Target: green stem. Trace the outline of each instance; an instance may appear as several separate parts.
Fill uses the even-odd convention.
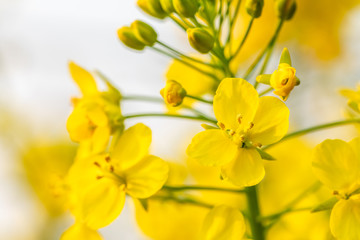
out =
[[[158,48],[154,47],[149,47],[152,49],[158,52],[176,60],[191,68],[192,68],[197,71],[205,75],[210,77],[215,81],[218,83],[219,81],[219,79],[214,75],[199,68],[195,66],[190,63],[187,62],[180,58],[162,50]]]
[[[164,103],[164,101],[162,98],[149,96],[135,95],[129,95],[125,96],[122,96],[122,99],[120,100],[129,100],[140,101],[151,102]],[[210,118],[203,113],[189,106],[183,105],[181,105],[181,107],[190,111],[199,116],[205,117],[206,118]]]
[[[143,114],[138,114],[123,116],[122,119],[127,119],[141,117],[166,117],[179,118],[195,120],[208,122],[213,124],[216,125],[217,123],[217,121],[213,119],[208,118],[203,116],[198,116],[180,115],[175,114],[157,113],[145,113]]]
[[[283,20],[280,20],[273,36],[269,42],[266,47],[260,54],[249,68],[246,73],[244,77],[244,79],[248,79],[251,74],[265,54],[269,49],[269,48],[276,40],[278,36],[283,25]]]
[[[247,191],[244,189],[237,189],[223,188],[207,186],[186,186],[182,185],[178,186],[169,186],[165,185],[164,187],[163,185],[163,189],[171,191],[180,191],[195,190],[214,191],[224,192],[237,193],[244,193]]]
[[[201,207],[208,208],[213,208],[213,206],[211,205],[192,198],[177,198],[173,196],[153,196],[148,199],[163,201],[174,201],[183,204],[189,204]]]
[[[206,100],[202,98],[190,95],[186,95],[186,97],[199,101],[204,103],[211,104],[212,106],[213,102],[213,101]]]
[[[216,65],[199,60],[191,57],[184,54],[164,43],[159,41],[157,41],[157,43],[171,51],[180,56],[190,60],[197,63],[205,65],[205,66],[219,69],[219,68],[221,69],[222,67],[218,65]]]
[[[264,226],[262,224],[258,219],[261,215],[260,214],[259,204],[257,195],[257,191],[256,186],[252,186],[252,187],[247,188],[246,194],[248,205],[250,227],[251,225],[252,236],[254,240],[265,240]]]
[[[180,19],[179,19],[175,16],[172,14],[170,14],[169,17],[180,27],[185,31],[187,30],[187,26],[183,23],[182,23]]]
[[[292,138],[304,135],[310,133],[318,131],[325,129],[339,126],[356,123],[360,123],[360,118],[357,118],[353,119],[345,120],[333,122],[331,123],[323,124],[316,126],[293,132],[293,133],[288,134],[285,136],[279,141],[273,144],[263,147],[262,150],[264,150],[274,146],[278,144],[291,138]]]
[[[272,89],[274,88],[270,87],[268,88],[260,93],[259,92],[259,97],[260,97],[272,91]]]
[[[235,58],[242,48],[248,36],[254,21],[254,18],[252,17],[248,25],[247,29],[243,38],[240,44],[233,55],[230,57],[229,61],[231,61]]]
[[[235,9],[234,16],[231,16],[231,11],[229,14],[229,28],[228,37],[225,46],[229,44],[229,60],[231,57],[231,43],[233,31],[233,29],[235,25],[235,21],[238,16],[238,12],[239,14],[241,0],[238,0]],[[231,4],[231,2],[227,3],[230,4]]]

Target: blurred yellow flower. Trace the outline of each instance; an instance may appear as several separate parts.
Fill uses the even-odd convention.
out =
[[[203,227],[201,232],[200,239],[205,240],[234,240],[243,239],[244,235],[245,235],[246,229],[244,218],[240,211],[234,208],[229,207],[225,205],[219,205],[221,206],[214,207],[207,215],[204,220]]]
[[[127,194],[135,198],[148,198],[159,190],[166,181],[168,173],[168,166],[163,160],[155,156],[147,154],[151,141],[151,130],[146,126],[142,124],[137,124],[126,130],[117,140],[109,154],[101,154],[83,159],[77,159],[70,171],[68,180],[73,196],[73,204],[72,211],[77,221],[89,228],[95,230],[106,226],[112,222],[121,212],[125,201],[125,195]]]
[[[89,72],[72,62],[70,62],[69,65],[70,72],[72,77],[79,87],[83,96],[82,98],[73,100],[74,108],[68,119],[66,126],[71,138],[74,142],[87,142],[93,153],[98,153],[104,151],[108,143],[112,130],[112,126],[121,123],[114,123],[121,115],[119,104],[120,97],[119,93],[110,88],[108,92],[102,92],[98,91],[94,77]]]
[[[288,123],[289,111],[285,104],[275,97],[263,97],[259,98],[257,92],[251,84],[242,79],[228,78],[221,82],[214,98],[214,112],[217,119],[220,129],[210,129],[197,134],[193,139],[187,150],[188,155],[204,165],[211,166],[221,166],[221,174],[224,179],[230,180],[233,184],[241,186],[250,186],[255,185],[261,181],[265,173],[261,157],[256,148],[279,141],[286,134],[288,127]]]
[[[339,240],[360,239],[360,230],[359,226],[360,222],[360,199],[359,195],[360,185],[360,138],[356,138],[347,143],[341,140],[326,140],[320,144],[315,149],[313,159],[313,171],[323,184],[335,192],[332,193],[336,195],[339,200],[332,209],[330,219],[330,228],[333,235]]]

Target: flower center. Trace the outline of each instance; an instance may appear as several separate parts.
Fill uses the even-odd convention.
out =
[[[100,174],[96,176],[96,179],[101,180],[99,179],[107,178],[112,180],[118,183],[120,185],[118,186],[124,185],[125,188],[126,183],[124,178],[117,173],[115,168],[114,165],[111,164],[111,159],[108,155],[107,157],[106,155],[105,160],[101,165],[100,163],[95,161],[94,164],[101,172]]]

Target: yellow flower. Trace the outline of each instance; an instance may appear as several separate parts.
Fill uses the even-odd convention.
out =
[[[120,95],[108,82],[109,92],[102,92],[98,91],[94,77],[89,72],[72,62],[70,62],[69,66],[72,77],[79,87],[82,93],[83,97],[79,99],[74,99],[74,109],[69,117],[66,125],[71,139],[75,142],[87,142],[93,153],[98,153],[103,151],[107,146],[113,127],[117,124],[122,125],[114,122],[121,114],[119,105]]]
[[[298,82],[295,75],[296,73],[296,69],[290,66],[289,64],[285,63],[280,63],[277,70],[275,70],[271,76],[270,81],[270,85],[275,89],[274,94],[278,95],[279,96],[285,101],[288,97],[293,88],[297,85],[298,85]]]
[[[347,98],[348,98],[348,105],[354,110],[359,113],[360,113],[360,86],[359,84],[356,91],[349,89],[344,89],[340,90],[340,93]]]
[[[255,185],[261,181],[264,176],[264,169],[261,157],[256,148],[265,145],[279,141],[287,132],[289,111],[285,104],[275,97],[263,97],[259,98],[257,92],[252,85],[243,79],[227,78],[221,82],[214,98],[214,112],[217,119],[220,129],[210,129],[197,134],[193,139],[187,150],[189,156],[199,161],[201,164],[209,166],[220,166],[222,178],[229,180],[236,185],[243,186],[250,186]]]
[[[163,185],[167,179],[168,171],[168,165],[161,159],[155,156],[147,154],[151,141],[151,130],[146,126],[142,124],[138,124],[126,130],[117,140],[108,154],[100,154],[84,159],[78,159],[72,167],[70,171],[68,179],[73,195],[73,203],[72,212],[77,220],[88,228],[95,230],[106,226],[112,222],[121,212],[124,205],[126,193],[135,198],[147,198],[156,193]]]
[[[80,223],[77,223],[75,224],[63,233],[60,239],[61,240],[101,240],[103,239],[97,231],[89,228],[85,225]]]
[[[182,86],[181,84],[173,80],[168,80],[165,87],[160,92],[161,95],[164,99],[165,103],[173,107],[179,106],[183,101],[183,100],[186,95],[186,91]]]
[[[320,144],[315,148],[313,162],[313,171],[322,183],[332,190],[339,200],[332,209],[330,219],[330,228],[333,235],[339,240],[360,239],[360,198],[359,194],[360,186],[360,138],[356,138],[348,143],[341,140],[326,140]]]
[[[232,240],[243,239],[246,229],[244,218],[242,214],[236,209],[229,207],[225,205],[221,205],[216,207],[215,207],[209,212],[205,218],[202,230],[200,239],[205,240]]]

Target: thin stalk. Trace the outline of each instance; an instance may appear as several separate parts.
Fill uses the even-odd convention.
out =
[[[274,88],[270,87],[268,88],[260,93],[259,92],[259,97],[260,97],[272,91],[272,89]]]
[[[164,187],[163,185],[163,189],[171,191],[182,191],[193,190],[212,191],[226,192],[235,193],[245,193],[246,191],[246,189],[237,189],[223,188],[207,186],[187,186],[183,185],[177,186],[169,186],[165,185]]]
[[[159,41],[157,41],[157,43],[169,50],[179,55],[180,56],[190,60],[197,63],[202,64],[208,67],[217,68],[222,68],[221,66],[212,64],[210,63],[204,62],[200,60],[193,58],[184,54],[164,43]]]
[[[212,106],[213,102],[214,101],[211,101],[198,97],[190,95],[186,95],[186,97],[199,101],[204,103],[211,104]]]
[[[172,14],[170,14],[169,17],[181,28],[185,31],[186,31],[188,27],[182,22],[181,21],[181,20],[177,18],[177,17]]]
[[[176,60],[191,68],[192,68],[197,71],[207,76],[211,77],[214,81],[219,82],[219,80],[216,76],[197,67],[188,62],[184,61],[184,60],[165,51],[155,47],[149,47],[152,49],[158,52]]]
[[[238,12],[239,14],[241,0],[238,0],[237,4],[235,8],[235,11],[233,16],[231,16],[231,11],[229,14],[229,31],[227,40],[225,45],[229,44],[231,41],[232,37],[233,29],[235,25],[235,21],[238,16]],[[229,52],[231,56],[231,43],[229,46]],[[232,2],[227,3],[230,5],[231,3]]]
[[[125,95],[127,96],[122,96],[122,99],[120,100],[129,100],[140,101],[151,102],[164,103],[164,101],[162,98],[149,96],[135,95]],[[189,106],[183,105],[181,105],[181,107],[190,111],[199,116],[205,117],[206,118],[210,118],[203,113]]]
[[[213,206],[211,205],[192,198],[177,198],[173,196],[153,196],[148,199],[163,201],[174,201],[183,204],[189,204],[201,207],[208,208],[213,208]]]
[[[211,123],[215,125],[217,124],[217,121],[215,119],[211,119],[203,116],[198,116],[180,115],[175,114],[159,113],[144,113],[142,114],[126,115],[122,117],[123,120],[132,118],[145,117],[163,117],[178,118],[194,120],[203,121]]]
[[[338,121],[325,124],[323,124],[308,128],[302,130],[296,131],[285,136],[279,141],[273,144],[263,147],[262,150],[264,150],[274,146],[278,144],[291,138],[297,137],[310,133],[318,131],[329,128],[346,125],[356,123],[360,123],[360,118],[356,118],[354,119],[353,119]]]
[[[265,240],[264,226],[262,224],[258,219],[261,215],[260,214],[259,204],[257,195],[257,191],[256,186],[251,186],[253,187],[248,187],[246,193],[248,205],[249,215],[249,220],[248,218],[251,228],[252,236],[254,240]]]
[[[283,20],[280,20],[273,36],[269,42],[266,47],[260,54],[249,68],[246,73],[244,77],[244,79],[248,79],[248,78],[253,71],[259,63],[267,51],[268,51],[270,45],[271,46],[275,42],[278,36],[283,25]]]
[[[247,29],[243,38],[240,44],[233,55],[229,58],[229,61],[233,60],[235,58],[242,48],[248,36],[254,21],[254,17],[253,16],[249,22]]]

